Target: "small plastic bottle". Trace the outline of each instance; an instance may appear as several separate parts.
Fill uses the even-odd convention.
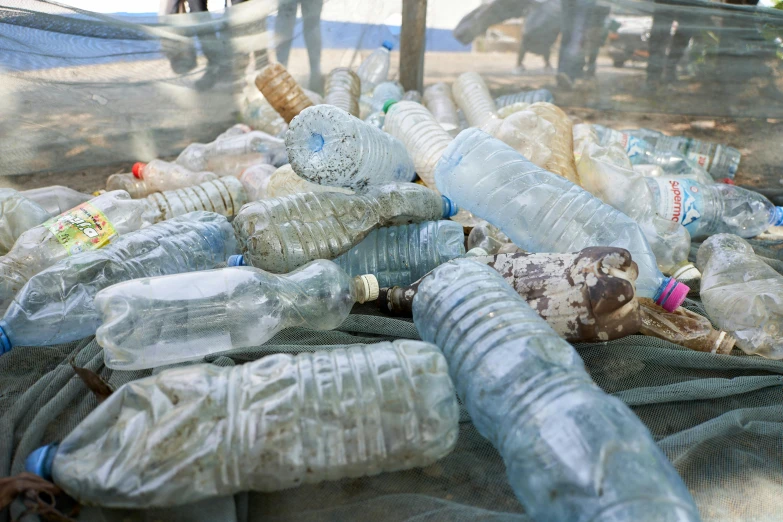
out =
[[[469,125],[473,127],[481,127],[486,124],[489,120],[498,118],[496,105],[485,83],[479,74],[472,72],[467,72],[460,75],[452,85],[453,96],[457,104],[464,114]]]
[[[266,66],[259,73],[255,81],[256,86],[270,104],[282,117],[287,124],[303,110],[313,105],[312,101],[288,72],[282,64],[274,63]]]
[[[345,194],[354,194],[351,190],[335,187],[318,185],[307,181],[297,175],[288,164],[278,168],[268,164],[257,164],[249,167],[240,175],[239,179],[246,191],[248,201],[252,202],[257,200],[281,197],[299,193],[316,192],[337,192]]]
[[[391,184],[373,187],[360,196],[335,193],[307,193],[253,202],[244,207],[234,221],[234,227],[246,264],[275,273],[286,273],[315,259],[332,259],[346,252],[359,243],[375,228],[448,218],[457,211],[450,201],[423,186],[412,184]]]
[[[442,126],[445,131],[451,133],[457,130],[460,124],[455,103],[452,97],[451,89],[447,84],[440,82],[427,87],[424,91],[423,96],[423,103],[427,109],[431,112],[436,121]]]
[[[393,48],[393,41],[385,40],[380,47],[363,60],[358,68],[357,73],[361,82],[361,93],[367,93],[372,92],[376,85],[387,80],[390,67],[390,52]]]
[[[315,330],[330,330],[338,327],[346,319],[354,304],[378,299],[378,281],[371,275],[351,277],[332,261],[318,259],[288,274],[275,275],[253,267],[235,267],[126,281],[100,291],[95,298],[95,306],[102,316],[103,323],[96,332],[96,338],[105,351],[105,363],[109,368],[126,370],[147,368],[200,359],[207,355],[227,350],[261,345],[283,328],[300,326]]]
[[[123,235],[105,247],[64,259],[33,276],[17,294],[0,323],[0,353],[16,346],[41,346],[71,342],[94,334],[100,323],[100,316],[94,306],[93,298],[99,290],[120,282],[138,278],[212,269],[238,250],[233,229],[224,216],[209,212],[194,212]]]
[[[72,189],[64,186],[55,185],[22,191],[19,193],[24,197],[34,202],[43,208],[51,216],[58,215],[92,198],[93,196]]]
[[[552,93],[546,89],[539,89],[535,90],[523,91],[512,94],[501,96],[495,99],[495,103],[498,109],[517,103],[523,103],[532,104],[538,102],[542,102],[553,103],[554,99]]]
[[[401,101],[411,101],[417,103],[422,103],[422,95],[419,91],[415,90],[407,90],[404,94]]]
[[[390,81],[378,84],[373,91],[372,96],[368,101],[371,113],[381,111],[387,102],[392,101],[401,101],[404,95],[404,89],[399,83]]]
[[[645,298],[639,299],[642,324],[640,330],[642,334],[659,338],[698,351],[720,354],[730,354],[735,343],[735,339],[722,330],[715,330],[708,319],[681,307],[672,312],[667,312],[650,300]]]
[[[437,345],[444,353],[459,396],[478,432],[496,447],[504,461],[508,481],[531,520],[582,522],[595,521],[665,521],[696,522],[701,519],[688,489],[640,419],[620,400],[605,393],[592,381],[576,351],[553,331],[523,299],[491,268],[468,259],[456,259],[442,265],[422,280],[413,302],[413,320],[422,338]]]
[[[248,133],[219,140],[206,144],[194,143],[185,148],[177,158],[176,163],[194,172],[206,171],[214,173],[220,176],[239,176],[243,170],[252,164],[260,162],[275,163],[285,156],[285,146],[283,140],[260,131],[253,131]]]
[[[156,159],[148,163],[137,162],[133,166],[132,175],[122,174],[116,174],[109,177],[106,186],[107,190],[126,190],[134,199],[145,197],[155,192],[177,189],[199,184],[208,181],[218,179],[217,175],[211,172],[194,172],[176,163],[171,163]]]
[[[24,232],[39,225],[51,217],[50,213],[37,203],[25,197],[22,193],[10,188],[0,188],[0,255],[5,255],[13,246],[16,241]]]
[[[285,139],[288,156],[292,167],[299,176],[314,183],[356,189],[363,189],[370,185],[399,181],[412,181],[415,176],[414,165],[404,145],[397,139],[377,128],[362,121],[331,105],[319,105],[305,110],[291,123]]]
[[[330,72],[326,79],[324,87],[325,93],[324,103],[332,105],[341,109],[358,118],[359,114],[360,80],[356,73],[347,68],[336,68]]]
[[[563,177],[577,185],[581,185],[574,161],[574,152],[572,122],[568,116],[559,108],[551,103],[543,102],[538,102],[530,105],[526,110],[533,112],[553,125],[555,129],[555,133],[546,144],[553,154],[543,167],[547,170]]]

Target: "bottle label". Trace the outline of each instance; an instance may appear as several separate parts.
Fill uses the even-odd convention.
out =
[[[641,139],[622,132],[611,129],[607,129],[609,136],[609,142],[617,144],[624,148],[632,163],[633,163],[636,158],[642,158],[646,148],[647,143]]]
[[[67,251],[69,255],[100,248],[109,243],[118,234],[103,212],[89,202],[85,202],[70,210],[45,222],[43,226],[47,228]]]
[[[697,232],[700,224],[699,220],[703,214],[703,196],[698,183],[693,180],[669,177],[656,177],[651,179],[657,184],[660,191],[658,214],[663,218],[680,223],[693,235]]]

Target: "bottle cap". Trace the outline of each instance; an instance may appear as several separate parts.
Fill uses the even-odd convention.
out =
[[[771,225],[776,226],[783,226],[783,207],[776,206],[772,212]]]
[[[397,100],[389,99],[384,104],[382,110],[383,113],[387,113],[389,108],[396,103],[397,103]]]
[[[671,277],[664,280],[655,297],[654,301],[661,306],[668,312],[672,312],[682,304],[690,290],[688,286]]]
[[[139,179],[143,179],[142,175],[142,171],[143,169],[146,165],[146,163],[142,162],[135,162],[132,168],[132,172],[135,177]]]
[[[384,40],[382,44],[382,48],[383,47],[390,51],[393,49],[394,45],[395,44],[391,41],[389,40]]]
[[[357,302],[361,304],[370,301],[374,301],[378,299],[380,289],[378,280],[374,275],[366,274],[357,277],[359,284],[357,285],[359,294],[357,297]]]
[[[35,474],[47,480],[52,480],[52,464],[57,451],[58,443],[55,443],[40,447],[32,452],[25,461],[25,470]]]
[[[227,267],[247,266],[243,255],[231,255],[227,261]]]
[[[0,321],[0,355],[4,354],[11,350],[12,346],[10,340],[4,331],[4,327],[6,326],[4,321]]]
[[[731,178],[725,177],[727,178],[722,178],[719,182],[724,184],[735,185],[735,183]]]
[[[457,214],[458,208],[455,203],[445,196],[441,196],[443,201],[443,213],[442,218],[449,218]]]

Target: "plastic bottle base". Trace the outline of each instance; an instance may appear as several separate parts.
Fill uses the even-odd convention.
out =
[[[10,351],[12,347],[10,340],[5,332],[5,323],[2,321],[0,321],[0,356]]]
[[[59,444],[53,443],[48,445],[40,447],[33,451],[25,460],[25,471],[33,473],[47,480],[52,480],[52,465]]]

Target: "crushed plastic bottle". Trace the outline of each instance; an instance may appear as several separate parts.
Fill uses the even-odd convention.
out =
[[[252,164],[262,162],[274,164],[287,162],[285,147],[283,140],[260,131],[253,131],[248,133],[219,140],[206,144],[194,143],[185,148],[176,159],[176,163],[194,172],[206,171],[214,173],[220,176],[239,176],[243,170]]]
[[[247,201],[247,196],[244,188],[238,178],[228,176],[193,186],[180,189],[152,194],[144,199],[136,200],[144,211],[143,217],[147,224],[155,223],[192,212],[201,210],[218,213],[229,218],[235,216]]]
[[[403,144],[397,139],[377,128],[362,121],[331,105],[320,105],[304,110],[291,124],[285,138],[288,156],[293,169],[300,177],[317,184],[337,186],[354,189],[363,189],[369,186],[396,181],[412,181],[415,176],[414,165]]]
[[[419,91],[415,90],[407,90],[404,94],[401,101],[411,101],[417,103],[422,103],[422,95]]]
[[[318,259],[286,275],[275,275],[253,267],[235,267],[126,281],[100,291],[95,298],[95,306],[102,315],[103,323],[96,332],[96,338],[105,351],[105,363],[109,368],[126,370],[147,368],[200,359],[207,355],[232,349],[262,345],[283,328],[301,326],[316,330],[333,330],[346,319],[354,304],[378,299],[378,283],[373,275],[363,275],[352,278],[332,261]]]
[[[233,125],[220,134],[215,138],[215,141],[232,137],[237,136],[251,132],[253,129],[249,125],[242,123],[238,123]]]
[[[644,235],[636,222],[569,181],[534,165],[506,144],[477,129],[466,129],[448,147],[436,168],[435,177],[438,189],[457,204],[498,227],[519,247],[532,252],[573,252],[589,246],[612,246],[628,249],[638,266],[637,292],[639,296],[652,298],[668,310],[676,309],[684,300],[688,292],[687,286],[663,275],[658,268],[656,260]]]
[[[237,251],[233,229],[224,216],[209,212],[194,212],[123,235],[105,247],[64,259],[33,276],[18,293],[0,322],[0,354],[15,346],[43,346],[70,342],[93,335],[100,324],[100,317],[92,300],[98,291],[111,285],[131,279],[211,269]]]
[[[371,93],[377,85],[387,80],[390,67],[390,52],[393,48],[393,42],[386,40],[382,42],[382,46],[377,49],[366,58],[362,62],[359,66],[357,72],[361,82],[361,93]]]
[[[280,115],[287,124],[303,110],[313,105],[312,101],[305,93],[296,81],[288,72],[284,66],[278,63],[272,63],[263,68],[255,79],[256,86],[268,102]]]
[[[19,236],[28,230],[39,225],[52,216],[48,211],[16,190],[8,188],[0,188],[0,254],[5,255],[13,246]]]
[[[532,104],[538,102],[554,103],[554,98],[551,92],[546,89],[538,89],[536,90],[523,91],[512,94],[501,96],[495,99],[495,103],[498,109],[503,108],[518,103],[523,103]]]
[[[524,252],[524,251],[512,243],[510,239],[498,228],[484,221],[472,228],[468,236],[467,243],[467,249],[472,250],[476,248],[481,248],[489,255],[513,253]]]
[[[783,277],[756,255],[751,245],[740,237],[729,234],[717,234],[704,241],[698,251],[697,266],[702,272],[700,296],[706,312],[718,327],[730,333],[736,340],[736,345],[746,353],[774,359],[783,359]]]
[[[538,102],[530,105],[526,110],[534,113],[552,124],[555,130],[546,145],[551,152],[551,157],[543,166],[546,170],[562,176],[576,185],[580,185],[579,177],[575,167],[572,123],[569,117],[559,108],[551,103],[543,102]]]
[[[248,490],[270,492],[324,481],[373,475],[429,465],[453,451],[458,435],[459,408],[444,358],[436,346],[418,341],[399,340],[369,345],[354,345],[299,355],[275,354],[241,365],[226,367],[204,364],[172,369],[122,386],[88,416],[59,444],[41,447],[27,458],[26,469],[53,481],[79,502],[117,508],[169,507]]]
[[[107,190],[126,190],[134,199],[146,197],[150,194],[167,190],[172,190],[200,184],[207,181],[218,179],[217,175],[211,172],[194,172],[176,163],[171,163],[160,160],[154,160],[148,163],[137,162],[133,166],[131,177],[126,174],[116,174],[109,177],[106,186]]]
[[[72,189],[64,186],[56,185],[27,190],[19,192],[21,195],[37,204],[41,207],[52,217],[60,214],[92,198],[93,196]]]
[[[332,69],[327,77],[324,85],[325,95],[324,102],[339,108],[349,113],[353,116],[359,117],[360,78],[348,68],[340,68]]]
[[[472,72],[467,72],[460,75],[452,85],[452,91],[454,99],[459,107],[463,112],[468,124],[473,127],[481,127],[489,122],[491,119],[498,118],[496,105],[486,85],[479,74]]]
[[[640,330],[642,334],[655,337],[698,351],[720,354],[730,354],[735,343],[735,339],[722,330],[715,330],[707,318],[681,307],[672,312],[667,312],[650,300],[642,297],[639,301],[642,323]]]
[[[423,103],[427,109],[431,112],[434,118],[443,128],[447,132],[452,133],[458,129],[460,124],[456,106],[452,96],[451,89],[447,84],[440,82],[427,87],[424,91],[423,96]]]
[[[592,381],[575,349],[559,337],[494,270],[469,259],[457,259],[440,266],[423,279],[413,303],[413,320],[422,338],[437,345],[444,352],[457,392],[479,433],[495,445],[504,461],[507,477],[526,514],[533,520],[580,522],[597,521],[663,521],[696,522],[701,519],[688,489],[640,419],[620,400],[605,393]]]
[[[253,202],[243,208],[234,221],[234,227],[246,264],[275,273],[286,273],[315,259],[332,259],[346,252],[359,243],[375,228],[448,218],[457,212],[452,202],[419,184],[401,184],[374,185],[366,193],[354,195],[335,193],[307,193]]]
[[[534,164],[541,167],[552,166],[557,167],[554,163],[553,150],[549,147],[555,140],[562,141],[556,138],[557,129],[551,122],[526,108],[522,111],[517,111],[502,119],[491,119],[480,129],[512,147]],[[557,169],[563,172],[567,172],[567,168]]]
[[[298,176],[288,164],[278,168],[268,164],[258,164],[248,167],[239,178],[247,194],[247,200],[252,202],[257,200],[281,197],[299,193],[316,192],[337,192],[345,194],[353,194],[352,190],[337,187],[318,185],[305,180]]]

